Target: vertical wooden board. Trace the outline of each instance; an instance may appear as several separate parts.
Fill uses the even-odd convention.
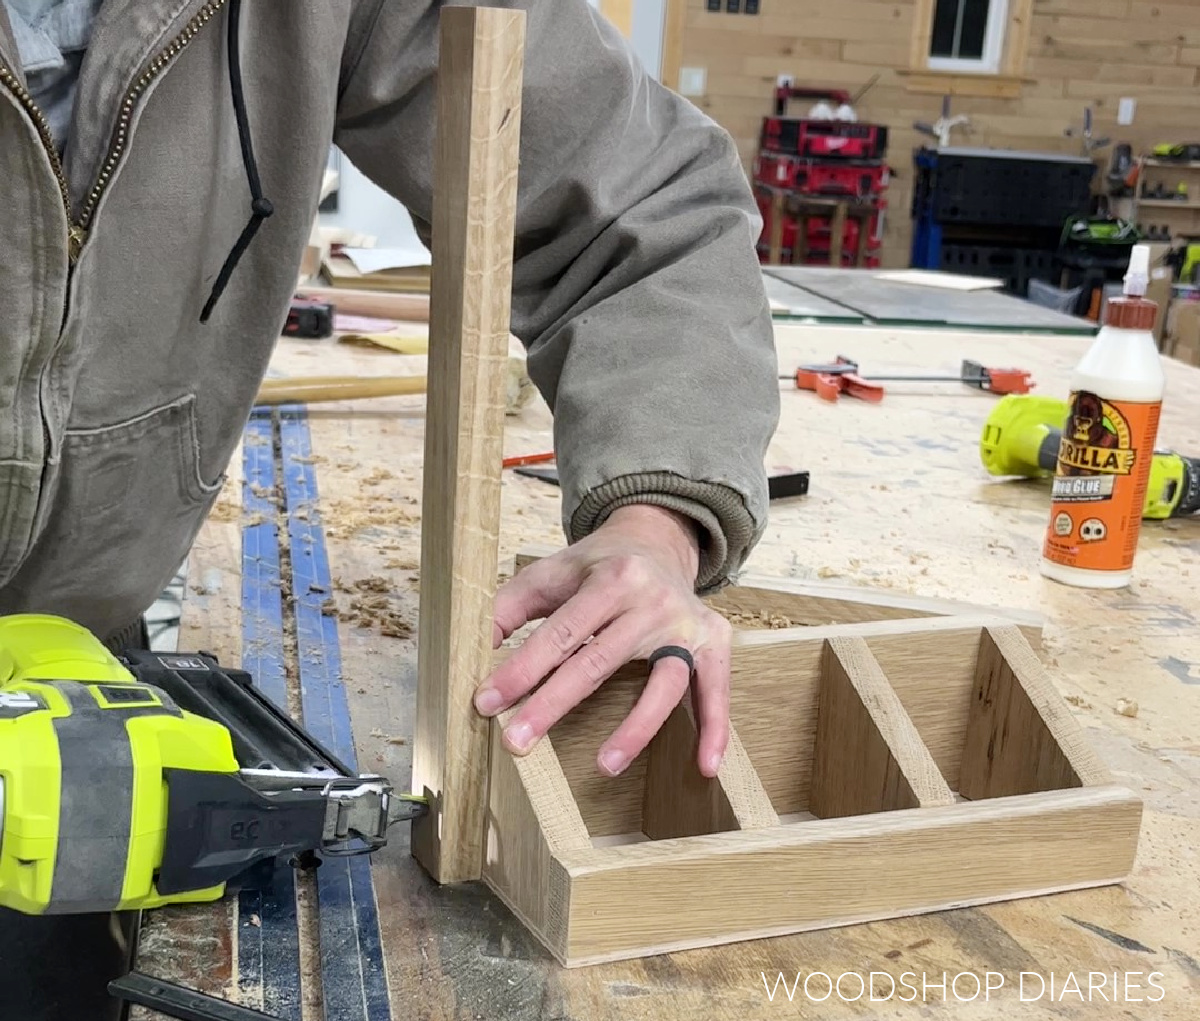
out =
[[[680,71],[683,61],[685,28],[687,16],[687,0],[666,0],[666,9],[664,19],[660,75],[660,82],[669,89],[678,89]]]
[[[820,819],[951,804],[955,801],[950,790],[864,639],[832,639],[825,642],[809,810]]]
[[[481,875],[487,778],[488,722],[474,711],[472,693],[488,672],[492,656],[492,606],[496,582],[505,373],[508,346],[523,63],[524,12],[472,7],[442,8],[432,231],[432,275],[423,500],[418,686],[413,775],[415,789],[429,794],[432,812],[413,827],[413,852],[423,866],[441,884],[476,879]]]
[[[959,792],[968,799],[1004,797],[1058,789],[1111,783],[1111,777],[1087,744],[1084,735],[1034,653],[1016,629],[1009,627],[988,627],[984,632],[979,651],[977,671],[962,757]]]

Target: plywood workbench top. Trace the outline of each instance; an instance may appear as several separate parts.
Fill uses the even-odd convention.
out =
[[[1101,757],[1146,803],[1138,865],[1128,885],[570,971],[560,970],[494,899],[478,886],[437,889],[412,862],[404,832],[375,861],[374,880],[394,1016],[435,1019],[650,1021],[673,1018],[749,1021],[778,1017],[867,1018],[1195,1018],[1200,990],[1200,520],[1146,524],[1132,588],[1110,593],[1058,587],[1038,574],[1038,555],[1049,502],[1045,484],[991,481],[979,464],[977,438],[995,398],[954,384],[892,384],[878,406],[844,398],[834,406],[782,384],[782,420],[767,467],[812,471],[810,495],[778,503],[749,570],[1041,611],[1048,619],[1042,656]],[[311,408],[308,420],[340,628],[341,657],[361,766],[407,782],[414,699],[421,456],[424,398],[408,397]],[[857,359],[864,372],[957,372],[962,358],[1030,370],[1042,394],[1065,396],[1069,371],[1088,341],[1071,337],[789,325],[777,328],[781,370],[843,354]],[[232,485],[194,551],[182,642],[239,657],[239,486]],[[561,542],[557,488],[505,473],[501,564],[525,543]],[[284,341],[272,369],[283,375],[422,372],[424,360],[322,343]],[[187,919],[164,911],[151,922],[144,968],[212,989],[237,984],[229,967],[191,971]],[[1160,444],[1200,455],[1200,370],[1170,362]],[[549,449],[551,417],[540,402],[509,421],[504,452],[510,455]],[[781,972],[788,986],[812,972],[848,976],[831,997],[822,977],[789,996],[774,985]],[[943,992],[943,973],[1004,977],[985,1000],[968,976]],[[1087,991],[1089,971],[1108,975],[1104,999]],[[1062,988],[1069,972],[1082,984],[1082,998]],[[1117,713],[1118,700],[1137,701],[1137,716]],[[1130,982],[1112,1003],[1112,974]],[[905,972],[915,976],[917,996],[898,983]],[[878,973],[860,999],[858,977]]]

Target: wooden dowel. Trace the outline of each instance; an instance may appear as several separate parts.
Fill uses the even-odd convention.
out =
[[[428,322],[430,315],[430,299],[424,295],[397,294],[307,285],[297,289],[296,296],[331,303],[339,313],[413,322]]]
[[[274,405],[339,401],[356,399],[421,394],[426,393],[427,381],[424,375],[408,376],[362,377],[305,377],[264,381],[255,400],[258,405]]]

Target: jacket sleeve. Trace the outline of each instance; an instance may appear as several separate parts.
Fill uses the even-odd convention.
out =
[[[698,590],[717,588],[739,569],[765,528],[768,497],[763,457],[778,420],[779,394],[771,318],[754,247],[761,223],[731,138],[697,109],[646,75],[621,36],[583,0],[493,0],[528,12],[511,330],[527,346],[529,373],[553,411],[567,540],[574,542],[596,529],[617,506],[654,503],[683,512],[698,523],[703,540]],[[344,63],[335,142],[361,171],[405,204],[426,241],[431,208],[439,2],[377,2],[357,5]]]

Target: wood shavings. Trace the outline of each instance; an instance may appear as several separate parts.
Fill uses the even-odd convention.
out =
[[[1089,709],[1094,708],[1091,703],[1087,702],[1082,696],[1065,696],[1065,699],[1069,704],[1078,708]]]
[[[322,604],[322,613],[358,627],[375,630],[383,637],[407,639],[413,636],[412,626],[392,603],[392,583],[386,578],[377,575],[353,581],[349,587],[336,577],[333,582],[336,591],[352,594],[348,606],[343,609],[332,596]]]
[[[1138,703],[1134,700],[1120,698],[1117,701],[1114,711],[1120,715],[1131,718],[1136,718],[1139,713],[1139,708]]]
[[[399,639],[409,639],[412,635],[412,627],[397,614],[389,612],[387,616],[379,621],[379,632],[381,636]]]
[[[384,565],[386,569],[410,571],[419,569],[419,562],[411,558],[393,558],[386,561]]]
[[[392,586],[388,579],[380,576],[370,576],[370,577],[356,580],[353,584],[353,588],[361,592],[382,593],[390,592]]]
[[[751,614],[728,611],[720,611],[725,618],[736,628],[751,629],[784,629],[803,625],[799,622],[778,614],[769,614],[766,610]]]
[[[367,485],[375,485],[387,480],[395,479],[397,477],[393,473],[385,469],[376,467],[361,480]]]
[[[241,517],[241,507],[230,500],[219,499],[209,513],[208,520],[223,523],[237,523]]]
[[[359,499],[336,499],[322,505],[326,535],[333,539],[349,538],[371,528],[383,528],[396,525],[416,525],[420,518],[399,505],[408,502],[377,495],[370,495]]]
[[[824,579],[838,577],[841,572],[829,567],[820,567],[816,573],[817,577]]]

